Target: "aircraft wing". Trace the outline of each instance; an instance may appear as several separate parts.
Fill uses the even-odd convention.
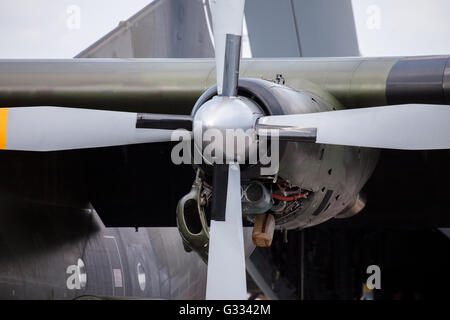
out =
[[[78,55],[77,60],[0,60],[0,105],[4,107],[59,106],[117,111],[144,112],[188,115],[200,95],[215,82],[210,13],[208,1],[195,1],[157,0]],[[450,70],[449,56],[364,58],[338,56],[358,56],[359,52],[351,9],[351,1],[340,1],[339,6],[333,1],[278,0],[279,9],[273,23],[261,23],[274,15],[273,0],[246,0],[246,32],[244,27],[243,47],[254,58],[241,61],[240,76],[276,81],[277,77],[288,86],[315,94],[342,108],[358,108],[396,104],[416,103],[449,104]],[[104,202],[103,212],[112,212],[105,224],[120,226],[123,222],[120,211],[129,211],[128,222],[134,225],[145,225],[149,222],[140,220],[149,209],[145,202],[136,205],[135,198],[146,195],[139,193],[150,186],[138,187],[119,203]],[[121,151],[115,147],[107,150],[86,151],[95,155],[89,159],[98,159],[99,165],[92,170],[91,176],[101,172],[96,190],[107,190],[115,182],[108,178],[108,173],[120,164],[105,166],[111,158],[120,159]],[[383,198],[384,182],[378,184],[375,192]],[[107,196],[99,195],[105,199],[118,199],[125,196],[121,193]],[[306,56],[337,56],[333,58],[306,58]],[[256,19],[255,6],[264,19]],[[160,167],[167,165],[165,160],[154,165]],[[131,181],[122,181],[121,185],[131,185]],[[314,12],[313,19],[307,16],[307,12]],[[133,181],[141,180],[141,171]],[[139,218],[132,223],[131,215]],[[127,147],[137,150],[144,147]],[[268,48],[268,41],[274,44]],[[319,32],[320,37],[312,37]],[[167,201],[159,206],[165,207]]]
[[[213,59],[70,59],[66,60],[0,60],[0,105],[6,107],[43,105],[101,109],[121,111],[188,114],[198,97],[215,82],[215,68]],[[326,100],[331,98],[320,92],[325,92],[335,99],[345,108],[354,108],[413,103],[446,104],[450,103],[450,56],[432,56],[428,57],[384,58],[296,58],[243,59],[240,78],[256,78],[275,81],[277,75],[281,75],[287,86],[322,96]]]

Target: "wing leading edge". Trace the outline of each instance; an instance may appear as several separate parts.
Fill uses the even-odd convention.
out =
[[[214,61],[209,59],[68,59],[64,60],[0,60],[0,105],[4,107],[27,106],[58,106],[102,109],[119,111],[188,114],[198,97],[215,82]],[[450,104],[450,56],[430,57],[398,58],[311,58],[245,59],[241,63],[242,67],[240,77],[271,79],[275,80],[276,74],[282,74],[287,86],[300,90],[305,90],[320,95],[323,90],[335,98],[346,108],[355,108],[399,104]]]

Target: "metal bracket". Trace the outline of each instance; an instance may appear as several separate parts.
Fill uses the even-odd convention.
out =
[[[177,217],[176,215],[177,226],[181,236],[185,250],[186,252],[194,251],[200,256],[205,263],[207,263],[208,259],[209,234],[206,216],[204,209],[202,198],[202,190],[203,186],[200,176],[200,169],[198,169],[196,177],[191,189],[190,192],[180,199],[177,206]],[[192,226],[193,223],[195,227]]]

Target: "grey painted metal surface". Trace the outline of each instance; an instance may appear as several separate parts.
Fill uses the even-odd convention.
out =
[[[246,0],[246,20],[253,57],[324,57],[360,56],[351,0],[330,1],[325,0]]]
[[[211,219],[209,249],[208,258],[208,269],[206,298],[210,300],[245,300],[247,295],[245,265],[244,243],[242,221],[241,188],[241,176],[239,163],[231,163],[227,166],[228,176],[226,183],[226,201],[223,205],[225,206],[225,216],[223,221],[215,220],[214,215]]]
[[[267,298],[271,300],[278,300],[278,298],[276,294],[265,280],[258,269],[259,269],[251,259],[252,258],[248,258],[247,260],[246,258],[246,267],[247,271],[258,286]]]
[[[258,121],[259,124],[303,128],[317,128],[317,138],[316,143],[322,144],[343,145],[350,146],[407,150],[419,150],[450,149],[450,107],[441,105],[429,105],[414,104],[410,105],[400,105],[316,113],[305,114],[261,117]]]
[[[227,96],[236,96],[237,92],[239,73],[240,56],[241,48],[241,36],[227,34],[226,41],[224,70],[222,95]]]
[[[330,1],[326,0],[247,0],[245,6],[245,14],[250,45],[253,57],[304,57],[358,56],[359,52],[351,0]],[[120,23],[118,27],[78,55],[76,57],[129,58],[197,58],[214,56],[211,16],[208,0],[156,0],[128,20]]]
[[[118,27],[109,33],[75,57],[97,58],[95,57],[110,58],[185,58],[214,57],[214,51],[209,33],[203,1],[197,0],[184,1],[180,0],[155,0],[128,20],[120,23]]]
[[[206,265],[194,255],[184,252],[177,228],[158,228],[140,229],[138,233],[133,229],[104,229],[94,209],[78,209],[9,199],[3,196],[0,201],[2,212],[0,216],[0,258],[2,262],[0,269],[0,299],[71,299],[83,295],[159,298],[169,299],[182,298],[204,298]],[[186,273],[186,265],[193,267]]]
[[[136,128],[137,114],[135,113],[70,108],[48,107],[21,107],[8,110],[8,116],[6,134],[6,150],[49,151],[90,148],[156,142],[171,141],[172,130],[148,129],[142,129]]]
[[[298,25],[298,29],[301,47],[301,52],[303,57],[328,57],[351,56],[360,56],[351,0],[341,0],[337,1],[321,0],[291,0],[293,3],[294,12]]]
[[[301,56],[296,34],[297,30],[294,21],[290,0],[281,0],[277,1],[265,0],[246,0],[245,14],[249,36],[250,46],[252,51],[253,57],[297,57]]]

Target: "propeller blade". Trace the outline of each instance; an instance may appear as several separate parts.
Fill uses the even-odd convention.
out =
[[[240,169],[238,163],[231,163],[228,165],[214,165],[212,214],[210,228],[210,234],[208,260],[207,286],[206,299],[211,300],[245,300],[247,295],[245,265],[245,259],[243,233],[241,199]]]
[[[156,119],[162,119],[165,115],[146,115],[134,113],[57,107],[20,107],[16,108],[0,108],[0,149],[30,151],[49,151],[90,148],[134,144],[171,141],[172,130],[176,123],[176,116],[167,116],[171,118],[158,127]],[[188,119],[184,116],[180,116],[180,124],[186,124]],[[150,119],[154,129],[142,129],[150,125],[146,121]]]
[[[440,105],[410,104],[412,105],[400,105],[315,113],[263,117],[258,120],[257,131],[261,130],[262,135],[267,135],[267,131],[274,125],[288,133],[292,133],[290,137],[295,140],[295,136],[299,137],[299,141],[311,139],[311,134],[316,133],[315,143],[367,147],[410,150],[450,149],[450,106]]]
[[[232,88],[237,87],[237,76],[239,72],[240,47],[242,32],[245,0],[209,0],[213,24],[215,49],[216,67],[217,90],[219,95],[235,96],[237,94],[229,94],[234,92]],[[227,64],[225,61],[226,51],[227,53]],[[224,88],[231,91],[222,92]],[[226,73],[223,72],[226,68]]]

